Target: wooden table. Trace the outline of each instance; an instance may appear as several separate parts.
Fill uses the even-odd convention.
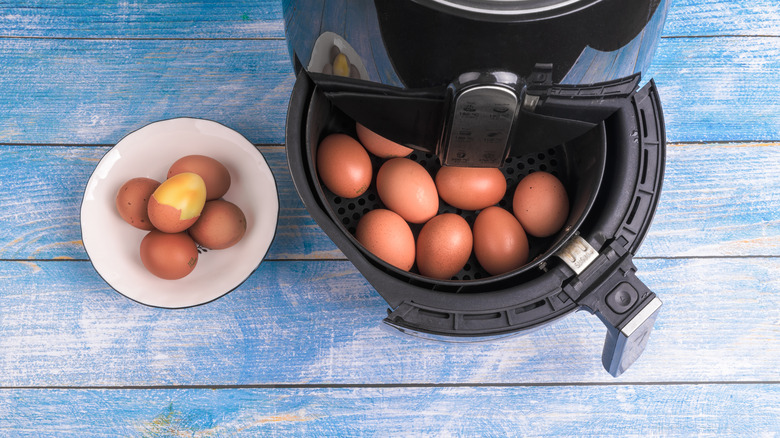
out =
[[[775,0],[674,0],[649,76],[657,82],[663,102],[669,143],[663,194],[651,229],[635,260],[639,277],[665,302],[645,353],[623,376],[614,379],[601,368],[600,355],[605,329],[598,319],[582,311],[528,335],[486,343],[433,343],[393,334],[380,328],[387,305],[309,216],[296,194],[286,165],[284,129],[287,104],[294,80],[285,40],[280,2],[267,0],[239,2],[89,2],[9,1],[0,5],[0,436],[346,436],[350,435],[461,436],[493,435],[572,436],[777,436],[780,432],[780,74],[780,4]],[[99,159],[126,134],[156,120],[182,116],[217,120],[247,137],[266,157],[277,181],[281,205],[277,234],[266,260],[241,287],[212,303],[183,310],[154,309],[128,300],[110,288],[93,269],[80,239],[79,210],[86,182]]]

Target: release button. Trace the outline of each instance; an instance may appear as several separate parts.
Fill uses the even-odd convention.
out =
[[[639,296],[638,291],[629,283],[624,282],[617,285],[617,286],[606,298],[606,302],[610,309],[619,314],[621,314],[632,308]]]

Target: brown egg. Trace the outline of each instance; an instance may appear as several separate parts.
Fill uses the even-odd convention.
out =
[[[417,238],[417,266],[420,274],[432,278],[444,280],[450,279],[460,271],[466,264],[471,254],[473,241],[471,229],[467,221],[460,216],[452,213],[444,213],[429,220],[422,228]]]
[[[158,230],[169,233],[174,233],[186,230],[197,220],[205,204],[206,188],[203,179],[195,173],[185,172],[173,176],[162,183],[153,193],[147,208],[150,221]]]
[[[345,198],[354,198],[363,194],[369,188],[372,178],[372,165],[368,153],[358,141],[347,135],[338,133],[329,135],[323,139],[319,145],[317,153],[317,171],[324,185],[332,192],[338,196]]]
[[[380,158],[384,158],[405,157],[412,153],[412,149],[401,145],[390,140],[375,133],[359,123],[356,123],[356,127],[357,135],[360,141],[365,148],[374,155]]]
[[[218,199],[226,194],[231,184],[231,177],[227,168],[217,160],[207,156],[201,155],[189,155],[179,159],[171,165],[167,174],[167,179],[175,175],[186,172],[191,172],[199,175],[203,179],[206,186],[206,200]]]
[[[547,237],[556,233],[562,228],[568,217],[569,211],[569,201],[566,190],[560,180],[550,173],[539,171],[528,175],[521,180],[515,190],[513,197],[513,213],[528,234],[537,237]]]
[[[522,266],[527,263],[529,254],[529,246],[527,237],[521,225],[512,214],[500,207],[492,206],[480,211],[473,225],[474,253],[481,266],[492,275],[499,275],[513,270]]]
[[[140,253],[141,261],[148,271],[158,277],[171,280],[186,277],[195,267],[198,260],[198,254],[195,242],[185,233],[166,233],[156,230],[151,230],[142,240],[140,246]]]
[[[498,203],[506,193],[507,184],[504,176],[498,168],[477,168],[446,166],[440,169],[436,174],[435,181],[439,195],[445,202],[454,207],[464,210],[479,210]]]
[[[246,232],[247,224],[244,212],[236,205],[223,199],[219,199],[206,202],[199,218],[187,231],[194,241],[209,249],[224,249],[232,246],[239,242]]]
[[[149,178],[140,177],[130,179],[121,186],[117,194],[115,202],[118,213],[123,220],[135,227],[144,230],[152,230],[153,226],[149,219],[147,207],[149,200],[153,193],[160,184],[159,182]]]
[[[427,170],[420,164],[407,158],[392,158],[384,163],[378,171],[376,184],[379,197],[387,208],[397,213],[407,221],[411,223],[424,223],[437,214],[439,206],[439,199],[435,184]]]
[[[359,221],[356,230],[355,237],[367,250],[385,262],[407,272],[413,266],[415,259],[415,242],[413,234],[408,224],[401,216],[387,209],[376,209],[368,212]]]

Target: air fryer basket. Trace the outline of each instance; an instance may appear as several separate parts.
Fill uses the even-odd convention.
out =
[[[364,213],[377,208],[384,208],[375,188],[376,174],[384,160],[371,155],[374,174],[370,188],[360,197],[349,199],[338,197],[320,183],[316,167],[317,148],[322,138],[332,133],[344,133],[356,138],[355,122],[337,108],[315,88],[307,113],[306,139],[307,169],[313,177],[314,188],[326,211],[345,237],[364,252],[364,256],[390,274],[402,277],[407,277],[417,283],[460,292],[483,291],[486,284],[523,275],[528,278],[541,272],[537,268],[562,247],[574,234],[585,218],[596,197],[604,170],[606,149],[606,133],[602,125],[572,142],[529,155],[507,158],[507,164],[500,169],[507,180],[507,192],[499,203],[501,207],[511,206],[514,189],[522,178],[533,171],[540,170],[550,172],[561,180],[566,188],[572,205],[570,214],[561,231],[555,235],[543,239],[529,236],[530,254],[531,261],[518,269],[498,276],[492,276],[481,268],[473,254],[464,269],[451,280],[436,280],[417,274],[416,266],[408,273],[384,262],[365,249],[353,236],[358,222]],[[422,165],[433,177],[441,166],[434,155],[416,150],[408,157]],[[438,213],[454,213],[460,215],[472,226],[478,212],[460,210],[441,201]],[[422,225],[410,224],[415,238]]]
[[[632,258],[648,229],[660,192],[663,171],[665,140],[660,102],[652,80],[606,122],[575,141],[552,148],[540,155],[513,157],[502,170],[509,181],[507,192],[510,196],[520,178],[533,170],[545,170],[557,175],[566,187],[572,202],[571,214],[564,229],[552,238],[535,240],[532,244],[532,261],[518,270],[498,276],[488,276],[472,258],[464,270],[451,280],[434,280],[412,272],[401,271],[383,262],[364,249],[353,236],[354,228],[362,214],[382,204],[373,188],[359,198],[346,200],[335,196],[320,185],[315,166],[316,146],[324,135],[335,131],[354,135],[354,123],[337,110],[320,94],[305,73],[300,73],[288,109],[287,136],[288,164],[298,193],[313,218],[391,307],[384,322],[400,331],[445,336],[492,336],[523,331],[544,325],[582,307],[599,316],[608,328],[602,361],[611,374],[618,375],[630,366],[643,349],[660,307],[660,301],[636,276]],[[439,166],[435,157],[415,151],[414,159],[433,172]],[[449,211],[461,214],[471,223],[475,214],[443,205],[440,212]]]

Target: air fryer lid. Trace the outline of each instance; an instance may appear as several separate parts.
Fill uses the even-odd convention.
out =
[[[321,0],[322,6],[306,5],[322,12],[320,31],[302,31],[304,26],[313,27],[293,5],[286,8],[288,41],[300,68],[304,68],[325,95],[347,115],[382,136],[415,149],[436,155],[442,164],[475,167],[501,167],[506,157],[540,152],[584,134],[609,117],[636,88],[640,72],[646,67],[665,16],[664,0],[415,0],[363,0],[341,18],[337,11],[344,5]],[[331,52],[349,56],[350,73],[345,78],[330,67]],[[305,18],[317,20],[317,11]]]

